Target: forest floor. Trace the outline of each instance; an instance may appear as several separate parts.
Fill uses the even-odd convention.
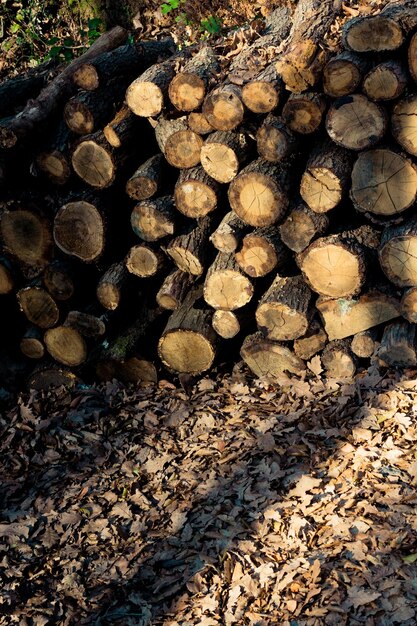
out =
[[[155,386],[128,389],[116,383],[21,396],[17,406],[4,415],[0,423],[1,518],[0,523],[0,624],[26,626],[68,625],[183,626],[251,625],[310,626],[363,624],[367,626],[416,625],[417,615],[417,412],[417,371],[406,371],[403,378],[374,371],[352,383],[323,382],[319,376],[307,380],[281,379],[279,389],[262,380],[255,381],[238,366],[233,375],[203,378],[189,395],[166,380]]]

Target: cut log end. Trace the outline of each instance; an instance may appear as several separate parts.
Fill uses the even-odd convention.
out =
[[[94,117],[91,111],[84,105],[76,100],[69,100],[64,107],[64,118],[67,125],[70,130],[79,135],[84,135],[92,133],[94,129]]]
[[[44,346],[40,340],[34,337],[23,337],[20,343],[20,350],[26,357],[31,359],[36,360],[42,359],[45,353],[45,349]]]
[[[354,94],[337,99],[330,108],[326,118],[326,128],[329,135],[334,142],[346,148],[353,150],[360,150],[370,147],[379,141],[385,133],[386,125],[386,117],[384,111],[375,103],[370,101],[364,96],[360,94]]]
[[[0,261],[0,295],[4,295],[8,294],[13,291],[14,283],[11,273],[7,267]]]
[[[330,243],[323,245],[316,245],[312,244],[302,255],[302,259],[300,263],[300,268],[307,279],[312,289],[318,293],[334,298],[353,295],[359,292],[364,280],[364,270],[360,259],[356,253],[342,246]]]
[[[53,151],[51,152],[44,152],[39,154],[36,159],[36,163],[38,167],[54,184],[63,185],[70,179],[71,171],[67,158],[63,154],[58,151]]]
[[[186,249],[182,246],[174,243],[167,248],[167,253],[173,260],[179,269],[194,276],[201,276],[203,273],[205,268],[198,257],[197,254],[192,251]]]
[[[116,172],[116,168],[111,155],[109,151],[99,144],[92,140],[84,140],[75,149],[72,156],[72,165],[77,175],[89,185],[99,189],[108,187],[114,180]]]
[[[57,326],[46,331],[44,337],[46,347],[50,355],[58,362],[71,367],[77,366],[84,362],[87,356],[87,350],[85,342],[83,338],[78,331],[72,328],[63,326]]]
[[[205,337],[199,333],[194,331],[182,329],[176,329],[168,332],[160,338],[158,349],[161,359],[165,365],[179,373],[199,374],[208,370],[212,366],[215,356],[215,354],[212,343]]]
[[[162,266],[164,258],[161,252],[144,245],[138,245],[131,248],[126,258],[126,268],[130,273],[143,278],[147,278],[153,276],[158,273],[159,270]]]
[[[193,180],[189,179],[176,185],[174,197],[176,205],[179,211],[190,218],[197,218],[202,217],[214,211],[217,206],[217,196],[213,188],[203,181]]]
[[[164,153],[167,160],[173,167],[182,168],[190,168],[200,164],[200,156],[201,148],[203,144],[203,140],[200,135],[190,130],[182,130],[172,134],[167,140],[164,146]]]
[[[218,182],[227,183],[233,180],[237,173],[239,168],[239,162],[234,150],[221,143],[207,143],[201,147],[201,163],[207,173]]]
[[[213,329],[215,330],[218,335],[225,339],[232,339],[239,333],[240,329],[240,324],[239,320],[236,315],[233,311],[220,310],[216,310],[213,315],[212,322]]]
[[[99,77],[97,72],[95,68],[92,64],[85,63],[76,70],[73,75],[73,80],[76,85],[80,88],[88,91],[92,91],[99,88]]]
[[[140,82],[134,82],[129,87],[126,94],[126,101],[130,109],[137,115],[141,117],[156,117],[161,111],[164,104],[164,95],[159,86],[151,82],[146,81]]]
[[[242,89],[242,99],[247,108],[253,112],[261,114],[268,113],[277,107],[279,102],[279,94],[274,85],[264,81],[252,81],[244,86]]]
[[[242,123],[244,116],[244,107],[241,100],[240,89],[234,85],[226,85],[215,90],[207,96],[204,102],[202,111],[211,126],[217,130],[227,131],[236,128]]]
[[[343,187],[338,176],[326,167],[311,167],[303,174],[300,186],[300,192],[303,199],[313,211],[320,213],[326,212],[338,205],[341,199],[343,191]]]
[[[401,302],[401,314],[405,319],[411,323],[417,323],[417,287],[413,287],[408,289],[407,289],[403,295]]]
[[[96,259],[102,254],[104,247],[104,228],[103,219],[99,212],[94,205],[84,201],[76,201],[67,204],[60,208],[55,218],[53,232],[54,239],[57,246],[65,253],[86,262],[92,261]]]
[[[395,50],[400,47],[403,41],[403,35],[401,27],[399,23],[391,18],[380,15],[363,18],[358,18],[347,23],[344,34],[344,42],[347,48],[356,52],[362,53],[367,52],[379,52]]]
[[[242,358],[255,375],[259,377],[268,377],[273,379],[279,377],[284,372],[301,375],[305,368],[304,362],[293,353],[289,348],[278,343],[264,338],[260,332],[253,335],[249,335],[242,344],[241,353]]]
[[[230,203],[234,211],[243,221],[252,226],[266,226],[275,223],[284,213],[288,204],[287,198],[277,183],[272,178],[261,173],[253,172],[241,174],[232,181],[229,188],[229,197]]]
[[[202,105],[205,95],[206,89],[204,80],[194,74],[183,72],[174,77],[169,86],[169,96],[171,101],[179,111],[193,111]]]
[[[335,341],[328,344],[324,350],[321,357],[321,361],[326,373],[327,377],[338,379],[352,379],[356,371],[356,366],[354,357],[347,346],[343,342]]]
[[[1,216],[0,229],[2,238],[7,249],[22,262],[31,266],[42,266],[46,264],[49,254],[51,242],[51,236],[49,231],[49,227],[45,220],[38,215],[28,210],[21,209],[5,213]]]
[[[391,127],[392,133],[397,142],[410,154],[416,156],[417,154],[417,96],[413,95],[399,101],[394,108],[391,120]]]
[[[59,310],[55,301],[44,289],[36,287],[29,287],[21,290],[17,293],[17,298],[22,311],[30,322],[43,329],[50,328],[57,324],[59,317]]]
[[[352,177],[351,195],[356,207],[363,211],[368,211],[373,214],[389,216],[402,212],[411,206],[415,201],[417,194],[417,169],[413,163],[399,154],[387,149],[375,149],[360,154],[353,168]]]

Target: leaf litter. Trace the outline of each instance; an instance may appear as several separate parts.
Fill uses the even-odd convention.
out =
[[[367,626],[414,625],[417,619],[417,450],[417,372],[382,377],[376,372],[354,382],[323,381],[319,376],[296,380],[283,377],[275,387],[268,380],[255,380],[241,367],[232,375],[201,379],[190,395],[164,380],[157,386],[125,387],[118,383],[20,395],[18,405],[0,418],[1,455],[0,572],[0,624],[26,626],[70,625],[179,626],[256,625],[305,626],[363,624]]]

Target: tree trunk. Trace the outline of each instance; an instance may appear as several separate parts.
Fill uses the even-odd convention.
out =
[[[217,181],[221,183],[227,183],[234,179],[241,166],[247,159],[250,147],[246,134],[230,131],[226,132],[218,131],[209,135],[201,148],[201,163],[206,172]]]
[[[204,298],[207,303],[214,308],[233,311],[242,307],[250,301],[254,292],[253,286],[250,280],[242,274],[233,254],[219,253],[214,262],[208,269],[204,285]]]
[[[315,212],[300,202],[290,211],[286,219],[279,227],[281,238],[285,245],[293,251],[299,253],[306,249],[312,240],[325,232],[329,225],[329,218],[324,214]]]
[[[262,228],[256,229],[252,232],[244,236],[241,247],[235,256],[237,262],[240,268],[248,275],[253,278],[257,278],[265,276],[276,268],[282,275],[290,265],[291,261],[289,252],[285,245],[283,244],[276,226],[269,226]]]
[[[356,371],[356,359],[349,347],[349,342],[342,340],[338,340],[336,341],[332,341],[326,345],[321,356],[321,361],[327,377],[338,379],[352,379]]]
[[[85,201],[80,199],[80,200],[68,203],[62,206],[58,211],[55,217],[53,229],[53,233],[55,244],[66,254],[86,262],[91,262],[96,260],[103,254],[105,246],[105,230],[104,217],[101,210],[101,203],[94,203]]]
[[[177,220],[177,215],[172,197],[169,195],[154,199],[144,200],[136,205],[131,214],[131,222],[132,228],[136,235],[146,242],[152,242],[173,234],[175,230],[175,224]]]
[[[242,100],[246,107],[252,112],[261,114],[268,113],[277,108],[283,89],[283,82],[281,76],[278,71],[275,63],[272,63],[261,71],[256,78],[251,80],[242,87]]]
[[[417,287],[411,287],[405,291],[402,297],[401,304],[401,314],[405,319],[411,323],[417,323]]]
[[[395,297],[378,290],[374,290],[363,294],[357,298],[347,300],[343,298],[335,300],[329,300],[321,297],[316,303],[316,307],[320,313],[323,319],[326,331],[330,340],[341,339],[351,336],[379,325],[395,318],[400,315],[400,303]]]
[[[297,256],[297,262],[304,276],[307,283],[313,290],[322,295],[334,298],[352,296],[359,293],[365,281],[367,265],[366,248],[347,232],[318,239]]]
[[[359,86],[370,65],[369,61],[358,54],[348,51],[344,51],[331,59],[326,63],[323,73],[323,89],[327,96],[338,98],[355,92]]]
[[[299,150],[299,140],[297,137],[282,120],[282,119],[271,114],[267,116],[263,123],[259,128],[256,135],[257,145],[258,152],[261,158],[271,162],[277,162],[283,160],[295,152]]]
[[[417,196],[417,168],[414,163],[403,155],[385,148],[379,148],[359,154],[352,171],[351,196],[357,210],[383,216],[392,216],[402,212],[414,204]]]
[[[128,74],[137,73],[144,70],[148,66],[152,65],[166,57],[171,56],[176,50],[174,42],[170,37],[157,41],[153,40],[149,41],[130,43],[120,46],[116,49],[109,52],[105,52],[88,63],[82,63],[78,69],[74,72],[73,79],[76,86],[82,89],[89,90],[96,90],[104,86],[112,79]]]
[[[322,351],[328,342],[328,338],[326,333],[319,322],[313,320],[304,336],[299,338],[294,341],[294,354],[305,361],[309,360],[318,353]]]
[[[38,268],[40,272],[49,262],[52,250],[52,240],[49,223],[42,215],[33,211],[24,209],[17,209],[10,211],[6,211],[1,215],[0,228],[1,235],[5,248],[22,263],[33,268]]]
[[[125,262],[127,270],[132,274],[144,278],[148,278],[160,273],[165,266],[166,262],[166,258],[162,252],[162,251],[155,247],[155,249],[148,245],[141,244],[131,247],[128,253]]]
[[[390,227],[385,229],[382,235],[379,256],[381,266],[388,279],[396,285],[402,287],[412,287],[417,286],[417,217],[413,216],[402,224]]]
[[[179,269],[194,276],[201,276],[205,269],[205,265],[211,251],[209,251],[209,237],[211,232],[212,222],[209,215],[198,221],[196,226],[191,227],[186,233],[171,240],[166,249],[167,254],[171,257],[178,268]]]
[[[212,312],[207,309],[196,307],[202,296],[201,286],[191,290],[178,309],[173,312],[158,343],[158,353],[165,366],[178,373],[199,374],[210,369],[215,358],[218,341],[218,337],[211,325]]]
[[[282,112],[282,118],[284,122],[292,131],[303,135],[315,132],[320,126],[326,107],[326,99],[322,94],[314,92],[308,92],[301,94],[291,94],[284,106]]]
[[[348,188],[350,182],[351,166],[352,159],[350,154],[347,150],[337,147],[329,140],[324,143],[316,145],[307,162],[306,169],[302,177],[300,187],[300,193],[303,199],[312,210],[318,213],[325,213],[333,209],[340,203]]]
[[[305,363],[293,353],[287,346],[265,338],[260,331],[246,337],[242,345],[240,353],[242,358],[255,375],[259,377],[278,378],[284,372],[300,375],[305,369]]]
[[[126,184],[126,191],[130,197],[136,200],[145,200],[150,198],[155,195],[161,186],[161,182],[163,163],[163,155],[157,154],[141,164],[129,179]]]
[[[212,212],[217,208],[220,191],[220,185],[208,175],[206,171],[201,167],[181,170],[175,188],[174,195],[174,199],[177,210],[188,217],[193,218],[200,218]]]
[[[345,96],[334,101],[328,112],[326,120],[326,129],[330,137],[335,143],[351,150],[362,150],[370,147],[379,142],[386,132],[387,124],[387,117],[384,109],[379,105],[369,100],[364,96],[359,94]]]
[[[83,137],[74,150],[72,156],[72,165],[76,174],[86,183],[92,187],[99,189],[103,189],[108,187],[114,183],[118,169],[124,160],[118,151],[112,148],[105,138],[101,130],[93,134]]]
[[[360,358],[370,358],[376,351],[378,345],[376,339],[378,334],[376,328],[374,328],[369,330],[358,333],[353,336],[351,343],[350,348],[353,354]]]
[[[186,63],[181,71],[171,81],[169,87],[169,98],[178,111],[193,111],[201,106],[204,100],[207,88],[214,79],[220,68],[217,58],[212,48],[208,46],[204,46],[193,58]]]
[[[310,304],[312,293],[303,280],[301,276],[283,277],[277,275],[272,284],[260,300],[256,313],[256,320],[259,328],[270,340],[286,341],[296,339],[304,335],[307,331],[311,315]]]
[[[404,66],[399,62],[395,60],[389,60],[378,65],[369,71],[364,78],[363,86],[363,90],[366,96],[372,100],[377,101],[386,101],[396,99],[402,94],[407,84],[408,78]]]
[[[118,307],[121,301],[122,293],[126,286],[129,274],[124,262],[118,262],[111,265],[101,277],[98,283],[96,292],[97,298],[101,305],[106,309],[112,311]]]
[[[186,118],[182,118],[171,120],[161,119],[155,129],[155,135],[159,146],[169,164],[177,168],[188,168],[196,166],[200,163],[200,153],[203,142],[202,137],[189,129]]]
[[[58,322],[60,313],[57,305],[54,299],[43,289],[37,286],[29,286],[22,289],[17,292],[17,299],[21,310],[29,321],[39,327],[45,329],[55,326]]]
[[[207,95],[203,104],[202,112],[207,119],[210,125],[215,129],[221,131],[228,131],[237,128],[243,121],[245,113],[245,108],[243,104],[241,90],[238,86],[231,84],[225,84],[215,89]]]
[[[229,186],[228,195],[231,207],[240,218],[249,225],[256,227],[272,225],[283,216],[288,206],[289,174],[289,164],[275,165],[259,158],[244,168]]]
[[[215,248],[220,252],[227,253],[231,253],[236,251],[245,234],[250,230],[250,226],[244,222],[232,211],[231,211],[226,214],[217,228],[210,236],[210,240]]]
[[[394,107],[391,119],[391,131],[396,141],[411,155],[417,156],[417,138],[416,134],[417,124],[417,95],[410,95],[397,103]]]
[[[416,335],[416,325],[408,322],[395,322],[385,327],[381,341],[381,344],[378,353],[379,358],[386,364],[393,367],[413,367],[417,366]]]
[[[194,279],[191,275],[180,270],[173,270],[164,280],[156,296],[156,301],[161,308],[169,310],[174,310],[178,309],[189,291]]]

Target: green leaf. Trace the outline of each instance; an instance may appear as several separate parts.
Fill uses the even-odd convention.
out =
[[[52,58],[59,56],[62,50],[61,46],[53,46],[50,50],[49,54],[48,56]]]
[[[21,27],[21,26],[15,22],[11,25],[10,30],[10,32],[13,34],[19,31]]]
[[[416,562],[417,560],[417,553],[413,553],[402,558],[404,559],[402,559],[405,563],[409,564],[412,564]]]

